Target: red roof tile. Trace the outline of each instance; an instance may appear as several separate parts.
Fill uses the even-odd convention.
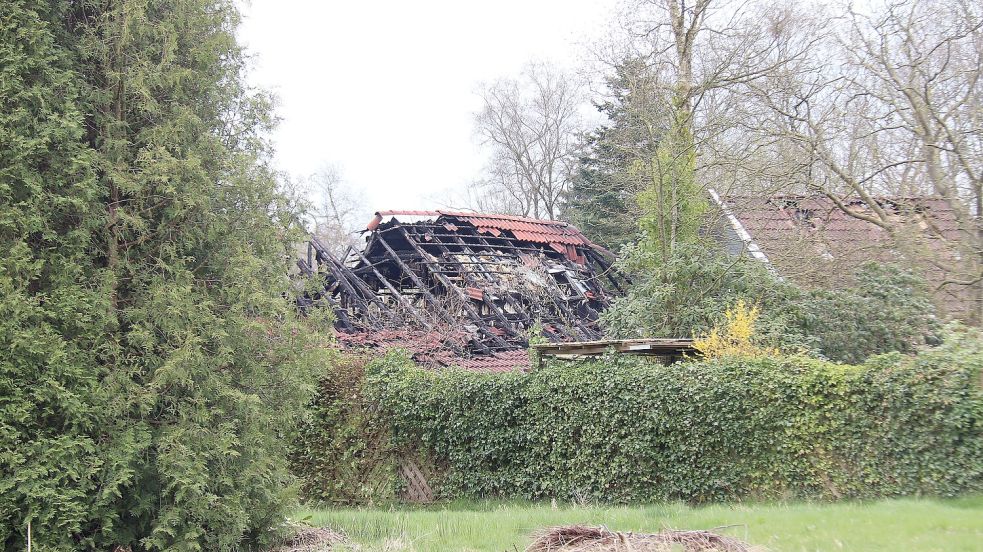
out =
[[[778,271],[800,282],[813,283],[816,278],[836,279],[848,276],[849,271],[841,273],[841,269],[867,261],[888,262],[907,262],[903,253],[893,246],[891,238],[883,228],[844,212],[831,199],[820,196],[776,196],[772,197],[727,197],[725,202],[750,236],[752,241],[761,248]],[[956,213],[943,199],[926,197],[880,198],[878,203],[885,211],[912,225],[938,251],[945,251],[960,239]],[[943,281],[944,273],[927,271],[926,277],[933,286]],[[956,313],[960,308],[959,301],[942,297],[948,311]],[[863,202],[855,201],[847,205],[861,213],[871,211]]]
[[[462,341],[462,336],[453,333],[445,333],[404,330],[387,330],[352,334],[338,333],[338,339],[344,348],[365,348],[385,351],[397,349],[406,351],[414,361],[423,366],[431,368],[456,367],[478,372],[496,372],[523,371],[531,368],[527,350],[521,349],[495,352],[489,355],[460,356],[452,351],[447,344]]]
[[[599,247],[594,244],[575,227],[562,221],[544,220],[518,216],[438,210],[432,211],[408,210],[386,210],[375,213],[380,217],[401,216],[425,217],[429,216],[435,219],[442,217],[450,217],[468,222],[482,232],[497,236],[503,231],[508,231],[518,239],[537,243],[550,244],[578,245],[592,247]]]

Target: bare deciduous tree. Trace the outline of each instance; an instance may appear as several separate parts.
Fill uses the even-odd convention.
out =
[[[983,211],[983,59],[983,5],[970,1],[915,0],[873,6],[868,14],[847,9],[841,25],[828,34],[826,46],[817,50],[825,59],[813,58],[812,68],[789,79],[788,94],[777,97],[762,90],[759,98],[775,114],[758,127],[759,136],[769,136],[795,147],[784,152],[807,172],[804,179],[809,187],[824,194],[848,214],[883,228],[899,249],[924,260],[946,275],[939,287],[969,286],[978,302],[983,296],[983,230],[979,218]],[[883,206],[883,197],[930,196],[943,200],[955,215],[959,239],[941,235],[929,219]],[[848,206],[852,199],[860,199],[870,208],[860,210]],[[979,305],[969,317],[980,320]],[[940,246],[942,236],[953,249]]]
[[[356,247],[360,244],[359,230],[363,229],[370,218],[364,205],[359,202],[356,195],[345,182],[338,167],[327,165],[306,179],[306,184],[313,207],[312,211],[314,222],[314,235],[336,256],[342,256],[349,246]]]
[[[764,160],[773,144],[751,141],[744,129],[756,123],[765,108],[748,101],[762,84],[792,69],[808,52],[814,40],[793,23],[798,13],[793,5],[715,0],[642,0],[634,4],[623,24],[627,34],[599,56],[617,65],[626,60],[640,60],[647,68],[628,73],[628,117],[633,126],[623,144],[614,143],[630,161],[630,178],[637,179],[647,232],[666,252],[678,240],[694,237],[702,217],[710,186],[725,194],[734,189],[754,188],[768,179],[766,171],[774,169]]]
[[[476,117],[476,132],[491,149],[492,154],[485,178],[478,183],[477,193],[488,206],[511,214],[553,219],[559,215],[578,149],[577,136],[582,127],[578,111],[581,101],[579,88],[571,77],[547,64],[528,64],[519,78],[501,79],[484,87],[481,94],[485,106]]]

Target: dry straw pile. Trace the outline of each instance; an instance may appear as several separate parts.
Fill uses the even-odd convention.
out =
[[[320,552],[330,550],[334,545],[339,544],[347,543],[347,539],[341,534],[326,528],[318,528],[308,527],[299,530],[282,544],[270,552]]]
[[[605,528],[576,525],[550,528],[539,534],[525,552],[623,552],[665,552],[674,551],[697,552],[752,552],[756,549],[739,540],[707,531],[683,531],[669,530],[652,534],[611,531]]]

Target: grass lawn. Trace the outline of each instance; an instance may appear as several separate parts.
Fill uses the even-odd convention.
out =
[[[297,518],[307,518],[308,523],[342,531],[362,550],[455,550],[520,551],[528,544],[530,534],[543,527],[577,523],[606,526],[613,530],[653,532],[663,529],[713,529],[774,551],[860,550],[907,551],[983,551],[983,495],[951,500],[902,499],[871,502],[716,505],[697,508],[679,504],[639,506],[579,507],[567,505],[492,502],[484,503],[454,503],[422,508],[317,509],[299,512]]]

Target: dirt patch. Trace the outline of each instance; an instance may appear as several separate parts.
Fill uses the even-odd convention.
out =
[[[611,531],[605,528],[577,525],[550,528],[537,535],[533,543],[527,548],[525,552],[613,552],[617,551],[650,552],[665,552],[681,550],[687,552],[753,552],[758,550],[740,540],[707,531],[683,531],[669,530],[653,534]]]

